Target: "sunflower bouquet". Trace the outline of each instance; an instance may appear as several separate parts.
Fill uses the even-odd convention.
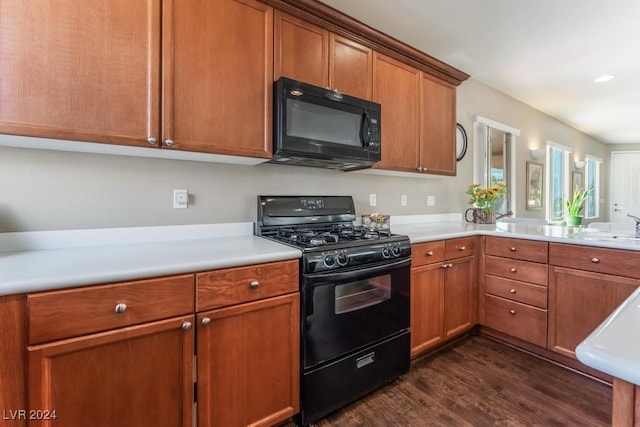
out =
[[[476,208],[491,211],[495,208],[495,204],[499,198],[506,194],[507,190],[506,184],[502,182],[498,182],[487,188],[481,188],[480,184],[470,184],[465,193],[471,196],[469,202],[472,205]]]

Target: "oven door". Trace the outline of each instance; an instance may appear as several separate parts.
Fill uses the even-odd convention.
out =
[[[301,320],[303,337],[302,354],[303,369],[308,369],[346,354],[373,344],[401,331],[409,329],[410,315],[410,260],[401,260],[393,263],[333,273],[327,272],[303,275]]]

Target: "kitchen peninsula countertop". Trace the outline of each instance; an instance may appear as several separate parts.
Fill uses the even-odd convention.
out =
[[[578,239],[569,236],[575,232],[587,230],[583,227],[579,227],[552,225],[545,225],[522,222],[499,222],[489,225],[468,223],[460,219],[456,219],[458,215],[447,214],[442,216],[444,220],[430,221],[428,216],[416,215],[418,216],[396,217],[391,217],[391,231],[396,234],[404,234],[410,237],[411,243],[418,243],[430,241],[475,235],[488,235],[500,237],[509,237],[588,246],[640,251],[640,241],[628,240],[609,241]]]
[[[302,254],[300,250],[270,241],[253,235],[253,223],[232,223],[176,226],[123,228],[12,233],[0,233],[0,295],[14,294],[154,277],[300,258]]]
[[[576,348],[576,355],[579,360],[586,365],[636,385],[640,386],[640,341],[637,337],[637,330],[640,323],[640,286],[601,324]]]
[[[595,330],[576,348],[576,356],[583,364],[623,380],[640,386],[640,340],[634,339],[633,334],[640,324],[640,287],[626,300]],[[453,216],[448,216],[442,220],[430,222],[428,216],[422,219],[398,217],[394,226],[394,218],[391,219],[391,229],[393,233],[407,234],[414,243],[480,234],[502,237],[509,237],[588,246],[640,251],[640,243],[634,240],[605,241],[576,239],[568,236],[573,233],[586,230],[585,228],[535,224],[499,222],[494,225],[483,225],[467,223]]]

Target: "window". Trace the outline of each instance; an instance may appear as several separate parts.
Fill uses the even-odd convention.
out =
[[[547,220],[549,223],[562,221],[565,213],[565,204],[566,198],[569,193],[569,160],[571,152],[569,148],[558,144],[549,142],[547,145],[547,206]]]
[[[595,218],[600,216],[599,211],[599,203],[598,203],[600,196],[599,186],[600,166],[602,161],[596,157],[586,156],[585,163],[585,188],[593,187],[593,191],[588,196],[585,205],[585,218]]]
[[[515,192],[511,190],[517,188],[516,178],[513,172],[515,168],[515,149],[516,139],[520,134],[520,130],[481,116],[476,116],[474,123],[474,151],[479,154],[474,156],[474,182],[483,186],[490,186],[498,182],[504,182],[507,186],[507,194],[496,203],[496,212],[500,214],[511,211],[516,215]]]

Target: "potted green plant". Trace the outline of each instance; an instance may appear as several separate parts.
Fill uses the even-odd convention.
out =
[[[577,226],[581,225],[583,217],[580,214],[580,213],[584,207],[584,204],[589,193],[593,190],[593,185],[583,190],[576,186],[572,199],[566,201],[567,210],[567,214],[565,218],[566,225],[571,226]]]

